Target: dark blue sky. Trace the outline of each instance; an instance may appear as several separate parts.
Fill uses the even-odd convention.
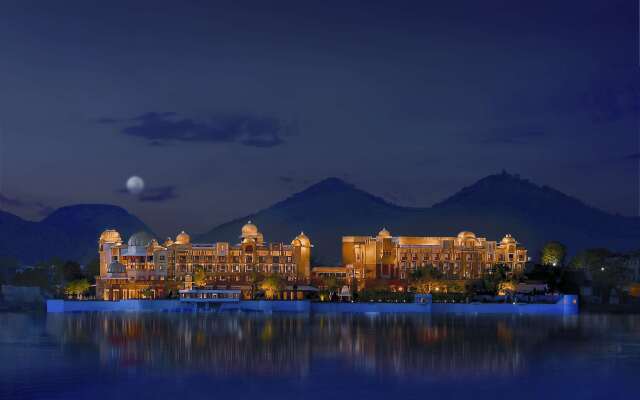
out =
[[[0,207],[34,220],[53,207],[82,202],[118,203],[144,219],[157,233],[174,233],[179,229],[200,231],[268,205],[327,176],[338,176],[398,204],[427,206],[482,177],[505,168],[541,184],[547,184],[611,212],[638,216],[638,127],[639,101],[637,1],[451,1],[447,2],[303,1],[180,1],[38,2],[19,0],[0,3]],[[149,189],[141,198],[122,193],[125,180],[134,173],[143,177]]]

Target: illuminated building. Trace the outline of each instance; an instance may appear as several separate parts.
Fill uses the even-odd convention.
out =
[[[342,258],[345,274],[367,281],[378,279],[406,280],[412,272],[421,267],[432,267],[441,272],[446,279],[479,279],[498,265],[505,265],[510,272],[518,273],[523,271],[528,252],[509,233],[500,241],[490,241],[467,231],[460,232],[456,237],[428,237],[392,236],[388,230],[382,229],[377,236],[344,236],[342,240]]]
[[[132,235],[126,243],[122,241],[120,234],[114,230],[105,230],[99,238],[100,276],[96,278],[96,298],[110,300],[165,297],[170,292],[176,295],[178,290],[192,288],[197,269],[204,272],[205,285],[211,287],[221,286],[249,290],[257,274],[265,275],[276,274],[292,285],[308,283],[311,273],[311,244],[309,239],[303,232],[296,236],[290,244],[280,243],[265,243],[262,234],[255,225],[250,222],[242,227],[240,239],[242,243],[234,244],[223,242],[200,244],[191,243],[190,236],[184,231],[177,235],[175,241],[169,238],[161,244],[147,233],[141,232]]]

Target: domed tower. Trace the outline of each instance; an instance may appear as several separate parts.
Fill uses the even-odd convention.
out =
[[[152,244],[155,239],[147,232],[141,231],[134,234],[129,238],[128,242],[128,246],[125,255],[130,256],[147,256],[148,252],[148,248],[153,245]]]
[[[105,276],[109,265],[115,256],[117,258],[119,254],[118,247],[123,243],[119,232],[113,229],[108,229],[103,231],[99,238],[99,250],[100,276]]]
[[[302,232],[297,236],[296,236],[292,242],[294,259],[297,265],[298,275],[298,279],[309,280],[311,276],[311,265],[310,261],[311,257],[311,251],[312,245],[309,238]]]
[[[190,237],[184,230],[176,236],[175,244],[179,244],[183,245],[190,244]]]
[[[250,221],[249,221],[241,228],[241,236],[242,242],[246,242],[250,241],[250,239],[254,240],[257,244],[261,244],[264,242],[263,235],[258,229],[257,226]]]
[[[100,244],[105,243],[121,243],[122,241],[121,237],[118,231],[117,231],[113,229],[108,229],[106,230],[101,233],[99,240]]]
[[[517,245],[515,238],[513,238],[511,234],[506,234],[501,241],[499,246],[503,251],[505,255],[505,260],[510,262],[514,261]]]
[[[390,238],[391,236],[391,234],[386,228],[382,227],[384,228],[380,231],[378,233],[377,237],[380,238]]]
[[[476,236],[473,232],[467,231],[461,231],[457,236],[458,241],[458,245],[463,246],[470,247],[474,247],[476,243]]]
[[[513,238],[511,234],[506,234],[501,241],[502,246],[503,245],[516,244],[516,240]]]

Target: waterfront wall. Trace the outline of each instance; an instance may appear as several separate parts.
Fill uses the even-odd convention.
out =
[[[293,301],[266,301],[262,300],[212,304],[211,307],[223,311],[276,312],[319,313],[418,313],[451,314],[548,314],[562,315],[578,313],[578,298],[574,295],[564,295],[556,304],[528,304],[494,303],[380,303],[313,303],[307,300]],[[134,311],[170,311],[175,312],[196,310],[195,304],[190,304],[174,300],[133,300],[111,301],[79,301],[47,300],[47,312]]]
[[[177,300],[132,300],[110,301],[79,301],[57,300],[47,300],[47,312],[89,312],[136,311],[187,311],[192,309],[192,305],[182,304]]]
[[[435,314],[576,314],[579,312],[578,299],[578,295],[563,295],[557,303],[546,304],[536,303],[531,304],[519,303],[432,303],[431,313]]]

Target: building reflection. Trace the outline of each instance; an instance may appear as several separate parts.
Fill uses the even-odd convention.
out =
[[[433,375],[461,376],[478,375],[512,375],[524,370],[542,349],[561,335],[580,336],[579,318],[549,319],[521,317],[477,318],[472,316],[348,315],[343,316],[319,315],[204,314],[51,314],[47,315],[47,331],[65,348],[77,350],[79,344],[85,345],[86,351],[98,357],[103,366],[110,368],[146,367],[190,370],[206,374],[256,376],[286,375],[302,377],[308,375],[317,362],[334,362],[336,368],[359,373],[401,377]]]

